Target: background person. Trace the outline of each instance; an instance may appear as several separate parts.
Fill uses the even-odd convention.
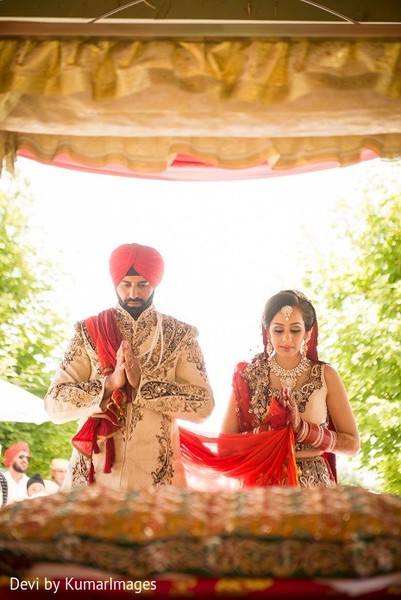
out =
[[[30,455],[30,449],[27,443],[23,441],[19,441],[5,450],[4,455],[4,464],[7,469],[4,473],[8,486],[8,492],[7,505],[17,501],[21,501],[27,498],[26,484],[29,478],[26,473],[29,467]]]
[[[52,494],[57,492],[61,490],[65,479],[68,467],[69,461],[65,459],[61,458],[55,458],[51,460],[50,469],[50,479],[45,479],[44,481],[46,489],[47,494]]]
[[[8,498],[8,484],[4,471],[0,470],[0,507],[6,505]]]
[[[45,407],[51,419],[57,424],[79,419],[79,430],[72,440],[74,448],[64,487],[85,485],[95,481],[116,490],[138,489],[153,486],[169,485],[186,486],[186,479],[181,457],[177,418],[199,423],[209,416],[214,406],[212,391],[207,377],[203,355],[197,340],[198,332],[195,327],[157,311],[153,303],[155,290],[163,277],[164,263],[159,252],[153,248],[135,243],[121,245],[112,252],[109,266],[118,301],[117,306],[76,324],[75,333],[45,397]]]
[[[48,495],[45,487],[45,483],[42,477],[38,472],[29,478],[27,482],[27,494],[28,498],[33,498],[40,497]]]

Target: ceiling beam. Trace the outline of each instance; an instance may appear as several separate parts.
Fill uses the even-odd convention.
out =
[[[0,0],[0,15],[11,21],[21,18],[29,20],[53,18],[58,19],[84,19],[88,22],[108,17],[118,18],[127,21],[139,19],[158,20],[180,20],[184,21],[199,20],[204,22],[212,20],[223,21],[240,21],[244,20],[286,22],[324,22],[389,23],[401,23],[401,0],[218,0],[65,0]]]
[[[9,20],[0,17],[0,37],[45,37],[58,38],[63,37],[74,38],[78,37],[121,38],[164,38],[197,39],[212,38],[221,39],[246,37],[261,38],[309,38],[313,37],[334,38],[397,38],[401,39],[401,23],[380,23],[320,22],[244,21],[166,20],[124,20],[110,19],[88,23],[86,19],[69,19]]]

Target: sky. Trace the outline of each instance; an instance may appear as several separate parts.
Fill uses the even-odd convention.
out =
[[[216,408],[211,418],[201,426],[206,431],[218,430],[229,398],[234,367],[240,360],[248,360],[261,349],[261,316],[266,299],[281,289],[294,288],[301,290],[305,269],[315,265],[317,256],[336,248],[331,224],[341,216],[332,212],[342,198],[358,197],[370,165],[366,164],[290,176],[237,181],[177,182],[99,175],[47,166],[20,157],[17,162],[17,173],[29,182],[34,201],[29,223],[40,253],[61,265],[66,277],[57,284],[56,297],[61,312],[66,310],[71,332],[73,323],[116,304],[116,297],[108,270],[110,252],[120,244],[136,242],[155,247],[163,256],[165,263],[164,277],[155,294],[156,309],[196,326],[216,401]],[[313,301],[318,312],[318,290]]]

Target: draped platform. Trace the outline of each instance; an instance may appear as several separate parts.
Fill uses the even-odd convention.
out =
[[[76,584],[76,593],[131,593],[135,581],[154,588],[142,591],[152,595],[228,595],[235,590],[240,594],[311,596],[335,590],[344,596],[377,592],[394,595],[401,592],[401,497],[374,493],[355,486],[310,489],[273,487],[222,493],[213,493],[178,489],[169,487],[119,495],[96,486],[92,486],[11,505],[0,510],[0,565],[2,597],[24,582],[35,581],[39,590],[48,582],[61,582],[58,594]],[[93,589],[79,589],[79,581],[92,581]]]

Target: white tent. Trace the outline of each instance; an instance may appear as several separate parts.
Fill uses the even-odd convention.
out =
[[[27,391],[7,381],[0,379],[0,421],[21,422],[40,424],[50,420],[44,408],[44,403],[42,399]]]

